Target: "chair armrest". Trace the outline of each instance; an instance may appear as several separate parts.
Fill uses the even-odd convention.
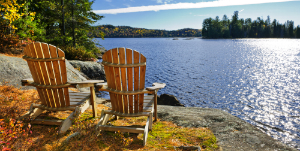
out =
[[[93,86],[97,83],[100,83],[105,81],[103,80],[88,80],[84,81],[75,82],[71,81],[67,83],[75,86],[77,86],[77,88],[89,87]]]
[[[143,93],[153,94],[156,92],[154,91],[143,89],[143,90],[127,91],[115,90],[110,88],[106,85],[101,86],[103,87],[97,87],[96,85],[97,91],[103,91],[115,93],[115,94],[128,95],[145,94]]]
[[[107,86],[107,82],[103,83],[97,83],[95,87],[98,89],[101,89],[102,87]]]
[[[26,78],[28,79],[23,79],[21,80],[22,84],[22,86],[26,86],[29,85],[34,82],[33,78]]]
[[[165,87],[167,85],[164,83],[153,83],[152,86],[154,87],[148,87],[145,89],[151,91],[161,89]]]

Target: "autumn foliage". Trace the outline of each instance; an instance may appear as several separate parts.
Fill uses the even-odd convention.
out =
[[[39,103],[38,94],[36,90],[21,90],[12,86],[3,83],[0,86],[0,149],[3,150],[83,150],[174,150],[174,146],[200,146],[202,150],[218,150],[218,146],[216,144],[216,139],[212,132],[207,128],[189,128],[178,126],[170,122],[162,121],[159,120],[153,124],[153,130],[149,132],[147,144],[144,148],[143,143],[143,134],[139,134],[115,132],[102,131],[98,137],[95,128],[95,127],[99,120],[98,118],[93,118],[91,109],[89,109],[74,120],[73,124],[69,130],[63,134],[58,134],[59,126],[37,125],[30,125],[30,119],[26,118],[22,120],[18,120],[21,116],[25,114],[29,108],[31,103]],[[111,119],[107,122],[117,126],[138,125],[145,125],[146,117],[137,117],[135,118],[121,118],[118,120]],[[70,110],[65,112],[45,112],[37,118],[46,119],[64,119],[70,114]],[[109,109],[100,103],[97,107],[99,115],[102,109]]]

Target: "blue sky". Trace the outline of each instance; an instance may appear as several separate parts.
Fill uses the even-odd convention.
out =
[[[284,23],[288,20],[293,20],[295,26],[300,25],[300,0],[95,0],[95,1],[92,7],[93,11],[98,14],[104,16],[104,18],[96,23],[96,25],[110,24],[115,26],[122,25],[151,29],[156,29],[175,30],[185,28],[190,28],[201,29],[203,20],[210,17],[214,18],[218,15],[221,20],[225,13],[229,19],[231,19],[234,11],[239,11],[239,18],[250,18],[254,20],[260,17],[266,20],[268,15],[270,16],[271,20],[277,19],[280,23]]]

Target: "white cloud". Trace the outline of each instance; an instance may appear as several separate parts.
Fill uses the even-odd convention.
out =
[[[240,12],[244,11],[244,9],[243,9],[238,12]]]
[[[156,0],[157,3],[165,3],[163,4],[169,3],[174,0]]]
[[[219,0],[215,1],[206,2],[190,3],[184,3],[168,4],[156,5],[142,6],[132,7],[122,8],[103,10],[93,10],[94,13],[99,14],[109,14],[128,13],[136,12],[153,11],[167,10],[178,9],[189,9],[198,8],[217,7],[229,6],[242,5],[256,4],[269,3],[281,2],[294,1],[300,1],[298,0]],[[157,0],[157,2],[159,1],[164,2],[161,0]],[[168,3],[171,0],[167,0]],[[108,1],[112,1],[110,0],[105,0]]]
[[[211,14],[206,14],[204,15],[193,15],[196,16],[211,16]]]

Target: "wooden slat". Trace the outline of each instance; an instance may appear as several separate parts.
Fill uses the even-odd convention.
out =
[[[132,133],[144,133],[144,129],[142,128],[134,128],[130,127],[118,126],[112,126],[104,125],[100,125],[99,128],[100,130],[113,131],[127,132]]]
[[[146,144],[146,143],[148,136],[149,122],[153,122],[148,120],[150,119],[148,117],[146,124],[144,132],[144,134],[143,138],[144,136],[143,141],[143,146],[147,145]]]
[[[118,67],[113,67],[114,69],[114,77],[116,86],[115,89],[117,90],[121,90],[121,81],[120,68]],[[116,111],[123,113],[123,104],[122,95],[118,95],[117,93],[116,97],[117,101],[116,101],[118,105],[118,110]],[[113,63],[119,63],[119,60],[118,49],[113,49],[112,51]]]
[[[145,101],[147,99],[151,99],[155,96],[153,95],[145,95],[144,97]]]
[[[92,105],[93,117],[97,117],[97,110],[96,106],[97,107],[96,102],[95,98],[96,99],[94,86],[93,86],[91,87],[90,88],[90,94],[91,92],[90,98],[90,102]]]
[[[60,85],[62,84],[61,75],[60,73],[58,61],[52,61],[54,72],[55,79],[56,81],[56,85]],[[51,58],[55,58],[58,57],[57,52],[57,50],[55,46],[51,45],[49,45],[50,52]],[[56,89],[58,90],[59,98],[60,106],[62,105],[60,104],[65,104],[63,92],[62,88],[58,88],[60,89]]]
[[[91,93],[79,92],[69,92],[69,96],[89,96],[90,94]]]
[[[46,105],[37,104],[33,103],[32,106],[33,108],[37,108],[49,111],[64,111],[71,110],[75,110],[75,107],[71,107],[69,106],[70,107],[65,107],[61,108],[63,107],[59,108],[55,107],[55,108],[44,106]]]
[[[37,74],[37,71],[36,71],[34,63],[31,61],[27,61],[27,63],[31,72],[33,79],[33,80],[37,82],[38,81],[39,81]],[[28,44],[25,48],[24,53],[26,56],[31,56],[30,48],[31,47],[29,46],[33,44]],[[41,104],[46,105],[47,105],[43,98],[41,97],[40,97],[41,103]],[[39,96],[41,96],[43,95],[42,91],[39,89],[37,89]]]
[[[60,63],[60,67],[62,79],[62,83],[64,84],[67,83],[67,74],[65,60],[60,60],[59,63]],[[65,102],[61,104],[62,107],[67,106],[71,105],[70,104],[69,95],[68,88],[63,88],[64,90]],[[65,56],[64,52],[60,49],[58,48],[57,50],[59,58],[60,57],[65,57]]]
[[[127,67],[127,71],[128,85],[128,91],[133,91],[133,70],[130,66],[128,69]],[[132,62],[133,59],[132,58],[132,50],[130,49],[126,49],[127,64],[132,64],[133,60]],[[133,95],[128,95],[129,103],[129,113],[133,113]]]
[[[115,82],[113,76],[114,78],[114,72],[113,67],[107,67],[106,65],[107,70],[104,72],[108,74],[105,76],[109,79],[107,79],[108,87],[113,88],[115,88]],[[117,102],[115,94],[111,93],[109,93],[110,95],[112,107],[112,110],[117,111],[118,109],[118,105],[117,107],[116,100]],[[112,50],[109,50],[109,51],[104,54],[106,54],[106,58],[104,58],[102,59],[108,62],[112,62]],[[109,72],[106,72],[107,71]]]
[[[153,86],[152,87],[148,87],[145,89],[149,90],[153,90],[151,91],[161,89],[165,87],[167,85],[164,83],[154,83],[152,84]]]
[[[50,85],[56,85],[55,77],[53,69],[52,62],[46,62],[47,67],[48,71],[48,76],[50,80]],[[44,58],[51,58],[49,50],[49,48],[48,44],[44,43],[41,44],[43,50]],[[57,103],[55,104],[60,104],[58,96],[58,90],[54,88],[54,89],[51,90],[53,95],[53,102]]]
[[[139,67],[134,67],[134,90],[139,90]],[[139,110],[138,107],[139,95],[134,95],[134,111],[136,114]],[[133,52],[134,56],[134,63],[139,63],[140,56],[139,56],[140,54],[136,51]]]
[[[90,98],[70,98],[70,102],[80,102],[85,101]]]
[[[42,84],[45,85],[50,85],[50,80],[48,74],[47,68],[45,62],[41,61],[39,63],[41,68],[42,74],[41,74],[43,77]],[[47,94],[46,92],[45,96],[44,94],[46,101],[47,99],[51,106],[51,107],[55,107],[56,106],[53,98],[53,94],[51,89],[46,89]],[[41,45],[41,43],[35,43],[36,52],[37,54],[37,58],[44,58],[43,51]],[[49,49],[47,48],[46,48],[47,50]]]
[[[153,106],[147,106],[149,107],[144,107],[143,112],[152,112],[153,110]]]
[[[70,106],[77,106],[84,103],[86,101],[73,101],[73,99],[71,99],[70,104]]]
[[[126,68],[120,68],[121,70],[121,75],[122,87],[122,91],[127,91],[127,85],[126,72]],[[125,55],[125,49],[123,48],[119,48],[120,64],[124,64],[126,63],[125,60],[126,60]],[[124,113],[129,113],[128,110],[128,95],[122,95],[123,98],[122,98],[124,102],[123,101],[124,105]]]
[[[123,113],[117,112],[110,110],[104,110],[104,113],[108,114],[117,115],[115,116],[129,117],[133,117],[146,116],[150,116],[150,113],[148,112],[142,112],[134,113],[130,113],[126,114],[128,113]]]
[[[111,81],[110,83],[111,79],[111,76],[109,68],[110,67],[104,66],[104,70],[106,75],[106,78],[108,82],[107,83],[107,86],[111,86]],[[107,58],[108,54],[110,51],[110,50],[104,54],[103,55],[102,57],[103,61],[107,61],[108,59]],[[112,100],[111,103],[114,111],[115,104],[114,106],[113,102],[114,103]],[[112,94],[110,93],[109,92],[110,96],[110,98]]]
[[[63,120],[46,120],[40,119],[36,119],[32,121],[31,120],[31,124],[36,124],[51,125],[58,125],[58,126],[62,124]]]
[[[146,66],[141,66],[140,69],[140,85],[139,89],[141,90],[144,89],[145,85],[145,78]],[[144,95],[143,97],[143,95],[139,95],[139,111],[142,112],[143,108]],[[146,60],[145,55],[144,57],[141,53],[140,59],[140,63],[142,63],[146,62]]]
[[[31,61],[27,61],[29,68],[32,74],[33,80],[38,81],[38,76],[37,78],[36,72],[34,68],[33,62]],[[28,44],[25,48],[24,52],[25,56],[31,56],[30,47],[30,45],[33,45],[31,44]],[[29,82],[28,80],[27,82]]]
[[[154,114],[155,120],[153,121],[157,121],[158,116],[157,115],[157,90],[155,90],[154,97]]]
[[[72,99],[74,98],[79,99],[89,98],[91,96],[83,96],[85,95],[79,96],[81,95],[73,96],[69,95],[69,98]]]
[[[33,80],[38,80],[33,82],[36,82],[34,83],[42,84],[43,79],[42,78],[41,68],[40,67],[39,62],[33,62],[35,70],[35,73],[38,78]],[[45,89],[42,89],[36,88],[40,90],[37,90],[41,92],[40,98],[43,103],[47,104],[47,106],[51,107],[50,101],[49,103],[48,101],[45,96],[46,96],[47,92]],[[29,57],[37,58],[37,55],[35,49],[34,43],[30,43],[32,44],[29,44],[30,52],[28,55],[29,55]]]
[[[84,81],[75,81],[77,82],[72,81],[68,81],[68,83],[73,84],[93,84],[97,83],[101,84],[100,83],[105,81],[103,80],[86,80]]]

